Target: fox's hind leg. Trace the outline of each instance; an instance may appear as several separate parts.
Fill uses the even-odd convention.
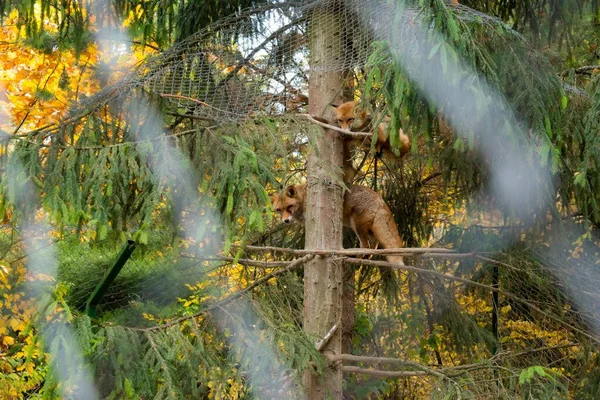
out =
[[[351,218],[350,223],[351,221],[351,227],[357,236],[358,236],[361,248],[371,248],[370,241],[370,233],[369,229],[361,228],[359,227],[357,222],[355,218]]]
[[[384,249],[399,248],[403,248],[403,242],[399,234],[391,212],[386,205],[385,209],[380,210],[374,221],[372,228],[372,233],[376,240]],[[404,266],[403,257],[400,255],[388,255],[386,257],[389,262],[396,263]]]

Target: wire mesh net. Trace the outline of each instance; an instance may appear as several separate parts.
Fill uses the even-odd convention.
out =
[[[119,125],[105,113],[107,104],[115,114],[133,112],[124,106],[132,99],[150,94],[173,124],[164,137],[174,137],[175,147],[191,152],[194,146],[211,149],[211,137],[201,136],[204,127],[213,134],[225,126],[254,122],[253,129],[263,131],[263,139],[287,131],[297,132],[298,146],[304,144],[310,122],[296,116],[307,112],[310,75],[318,72],[359,71],[367,65],[374,40],[400,43],[410,60],[414,30],[408,28],[418,16],[418,10],[406,9],[403,13],[366,1],[336,2],[319,1],[277,5],[257,9],[213,25],[147,61],[120,82],[77,106],[63,124],[36,132],[40,139],[27,144],[45,160],[50,141],[64,160],[71,156],[69,148],[92,153],[99,165],[124,154],[116,147],[149,140],[132,138],[126,124]],[[572,248],[546,252],[542,247],[503,254],[447,254],[443,257],[423,256],[409,259],[424,272],[397,273],[394,281],[398,284],[395,301],[382,297],[360,273],[378,274],[376,268],[357,268],[357,329],[363,356],[419,359],[426,365],[449,368],[449,376],[472,373],[465,387],[481,398],[506,390],[515,392],[519,376],[513,372],[535,364],[565,372],[568,387],[570,380],[582,382],[581,373],[595,364],[588,350],[599,341],[599,249],[591,245],[574,254]],[[138,315],[148,311],[147,302],[159,307],[176,303],[190,293],[188,285],[207,280],[220,286],[219,273],[236,268],[244,279],[256,280],[267,275],[273,266],[267,268],[251,263],[279,258],[285,253],[244,253],[249,260],[243,268],[231,262],[234,254],[196,257],[189,244],[173,235],[152,232],[154,245],[136,251],[100,302],[100,313],[129,309]],[[71,284],[69,303],[80,310],[115,260],[121,248],[90,245],[69,234],[57,235],[60,263],[58,280]],[[287,310],[297,324],[301,323],[298,300],[301,296],[298,276],[291,274],[285,288],[274,285],[261,289],[264,315],[277,308]],[[325,62],[309,57],[310,24],[320,17],[325,25],[340,24],[341,39],[331,51],[342,56]],[[0,254],[5,262],[16,263],[24,262],[21,239],[11,227],[0,228]],[[424,390],[408,378],[403,378],[392,385],[398,396],[423,390],[430,394],[439,386],[428,381]],[[462,20],[483,25],[501,23],[465,7],[458,7],[454,10]],[[80,128],[104,125],[111,135],[88,137]],[[150,175],[143,161],[128,168]],[[270,115],[293,121],[274,124],[264,119]],[[135,210],[144,206],[133,201],[122,206]],[[75,137],[72,147],[59,138],[65,136]],[[122,325],[137,324],[136,318],[129,318]],[[180,120],[191,121],[183,128],[177,127]],[[126,177],[125,189],[135,179]],[[188,128],[196,138],[187,140]],[[356,387],[369,382],[357,379]],[[508,364],[516,368],[509,370],[500,367]],[[135,123],[143,125],[148,115]],[[593,385],[592,379],[579,385]],[[377,61],[391,64],[392,59]]]
[[[367,1],[334,2],[330,1],[307,1],[260,8],[221,21],[175,45],[163,53],[147,61],[126,79],[83,104],[86,114],[92,109],[131,95],[134,88],[141,88],[164,98],[176,109],[182,109],[201,120],[220,122],[250,118],[257,115],[288,115],[306,110],[308,99],[309,61],[309,19],[316,23],[332,27],[341,33],[340,40],[328,46],[332,53],[339,54],[336,58],[310,60],[310,72],[329,72],[357,70],[366,65],[374,41],[390,41],[401,45],[408,58],[415,56],[415,30],[410,28],[418,18],[418,9],[405,8],[400,14],[393,5]],[[474,23],[502,24],[489,16],[466,7],[457,7],[456,11],[461,19]],[[391,58],[380,62],[391,62]]]

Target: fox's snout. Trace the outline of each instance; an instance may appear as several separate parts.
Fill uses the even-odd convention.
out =
[[[285,217],[283,218],[283,222],[287,224],[287,223],[291,223],[292,222],[292,218],[290,215],[289,217]]]

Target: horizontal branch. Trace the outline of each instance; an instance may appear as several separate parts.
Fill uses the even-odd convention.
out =
[[[214,118],[204,117],[193,114],[183,114],[175,112],[168,112],[165,114],[169,115],[186,119],[191,119],[205,121],[215,124],[216,122]]]
[[[99,150],[124,146],[132,146],[137,144],[157,141],[177,137],[196,134],[199,130],[193,129],[180,132],[161,135],[145,139],[117,143],[113,144],[89,146],[71,146],[52,144],[47,144],[35,141],[33,141],[18,135],[11,135],[6,139],[11,140],[13,139],[28,143],[41,148],[48,148],[71,149],[76,151]],[[215,125],[211,127],[203,127],[203,129],[210,129],[216,127]]]
[[[316,249],[312,250],[284,248],[280,247],[264,246],[246,246],[233,244],[232,247],[239,248],[250,251],[263,252],[280,252],[294,254],[336,255],[342,256],[355,255],[381,255],[400,254],[404,255],[434,253],[440,253],[457,254],[454,250],[442,248],[406,248],[384,249],[376,249],[356,248],[350,249],[322,250]],[[475,253],[466,253],[469,257]]]
[[[402,371],[390,371],[369,369],[353,366],[343,366],[341,371],[345,372],[365,374],[374,376],[385,377],[405,377],[430,375],[448,381],[455,386],[457,393],[461,392],[460,386],[453,379],[441,372],[416,362],[405,360],[391,358],[387,358],[360,356],[349,354],[328,355],[327,358],[331,361],[338,361],[388,363],[399,364],[412,368],[412,371],[400,370]]]
[[[372,137],[372,133],[362,132],[355,132],[338,127],[325,122],[321,121],[313,116],[309,114],[297,114],[293,116],[299,116],[303,117],[316,124],[327,129],[331,129],[344,134],[345,135],[357,138],[368,138]]]
[[[263,268],[268,268],[283,267],[288,265],[294,261],[266,261],[250,259],[236,259],[235,257],[227,256],[216,255],[211,257],[198,257],[186,254],[182,254],[180,258],[191,259],[201,261],[220,261],[235,262],[242,265]]]
[[[444,374],[432,369],[431,368],[413,361],[404,360],[395,358],[380,357],[360,356],[349,354],[339,354],[335,355],[328,355],[327,357],[331,362],[337,361],[360,362],[366,363],[387,364],[396,364],[406,366],[411,368],[415,371],[393,371],[394,372],[419,372],[422,374],[427,374],[443,378],[447,378]],[[384,371],[387,372],[393,372],[391,371]]]
[[[384,364],[395,364],[409,366],[417,369],[428,368],[424,366],[415,362],[396,358],[384,357],[362,356],[355,355],[351,354],[338,354],[334,355],[328,355],[327,358],[332,362],[340,360],[342,361],[357,362],[367,363]]]
[[[408,377],[423,376],[428,375],[427,372],[421,371],[391,371],[375,370],[369,369],[353,366],[343,366],[341,371],[348,373],[354,373],[374,376],[381,377],[391,378]]]
[[[592,65],[588,66],[584,66],[577,68],[574,69],[573,70],[575,74],[590,74],[595,70],[600,70],[600,65]],[[564,77],[569,74],[569,73],[572,69],[567,69],[569,70],[566,70],[561,73],[561,77],[565,78]]]

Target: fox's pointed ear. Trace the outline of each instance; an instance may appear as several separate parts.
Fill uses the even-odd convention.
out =
[[[295,197],[297,192],[295,186],[293,185],[291,185],[287,187],[285,192],[287,196],[292,198]]]

